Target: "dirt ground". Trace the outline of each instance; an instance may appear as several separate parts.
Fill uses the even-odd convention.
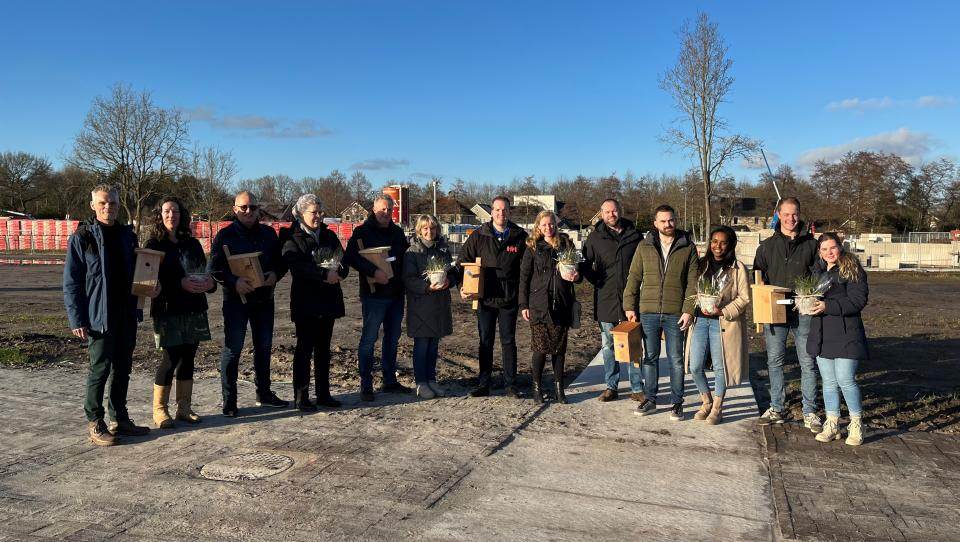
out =
[[[938,431],[960,433],[960,309],[960,273],[870,273],[870,303],[863,314],[873,357],[861,364],[858,375],[861,386],[867,423],[872,426],[914,431]],[[0,266],[0,364],[34,369],[61,367],[81,371],[86,365],[85,344],[69,335],[62,299],[60,266]],[[442,340],[438,376],[456,390],[466,391],[476,373],[477,334],[476,320],[467,303],[454,302],[455,334]],[[348,315],[336,323],[331,371],[331,385],[346,392],[358,389],[356,353],[361,321],[355,274],[344,285]],[[584,311],[584,328],[571,331],[566,373],[569,380],[587,364],[599,348],[599,335],[592,321],[592,289],[587,285],[577,287]],[[295,339],[289,316],[289,278],[285,278],[278,288],[276,326],[272,366],[274,379],[289,380]],[[196,368],[201,375],[217,375],[222,332],[220,292],[210,296],[210,321],[215,340],[202,344]],[[751,329],[751,376],[761,410],[768,405],[765,344]],[[159,358],[154,347],[149,317],[141,327],[135,357],[136,371],[153,371]],[[795,415],[800,415],[799,368],[791,347],[787,362],[787,405]],[[518,325],[519,361],[522,383],[528,382],[529,330],[522,320]],[[398,363],[402,381],[412,383],[412,339],[402,336]],[[253,380],[250,343],[241,362],[241,378]],[[495,377],[499,377],[499,346],[495,355]]]
[[[68,329],[62,294],[62,265],[0,265],[0,365],[38,369],[46,367],[86,368],[85,343],[72,337]],[[460,301],[458,293],[454,292],[454,334],[441,340],[438,379],[450,385],[451,391],[466,392],[477,373],[477,351],[479,341],[475,314],[468,303]],[[331,386],[344,391],[356,391],[359,387],[357,364],[357,349],[361,325],[361,314],[356,273],[351,273],[343,284],[347,316],[337,321],[332,342]],[[290,277],[286,276],[277,287],[275,329],[271,369],[273,380],[292,380],[291,370],[295,343],[294,327],[289,317]],[[591,286],[578,286],[578,296],[582,304],[584,325],[579,330],[571,330],[565,372],[569,381],[587,365],[599,348],[599,331],[593,322]],[[218,375],[222,338],[222,296],[219,290],[208,297],[210,322],[213,340],[201,344],[196,365],[198,376]],[[134,359],[135,371],[154,371],[159,359],[154,343],[148,303],[144,323],[140,326]],[[522,386],[529,383],[530,334],[528,325],[520,319],[517,332],[519,373]],[[405,335],[405,323],[398,354],[398,371],[402,382],[413,386],[412,353],[413,340]],[[252,345],[248,336],[240,366],[240,378],[253,381]],[[495,384],[502,385],[499,343],[494,347]],[[375,369],[375,385],[379,386],[379,365]],[[379,363],[379,343],[375,354]]]

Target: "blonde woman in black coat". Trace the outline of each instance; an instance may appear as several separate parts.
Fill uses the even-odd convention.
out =
[[[527,246],[520,268],[519,305],[522,317],[530,323],[532,359],[532,394],[535,402],[543,403],[541,380],[547,354],[551,356],[555,382],[556,399],[558,403],[566,403],[563,379],[568,330],[572,323],[572,311],[575,299],[574,283],[583,280],[577,271],[561,274],[558,265],[558,256],[562,251],[575,248],[573,243],[567,235],[557,231],[558,218],[552,211],[541,211],[536,218],[532,235],[526,240]]]

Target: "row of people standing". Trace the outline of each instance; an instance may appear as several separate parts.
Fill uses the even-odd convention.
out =
[[[412,246],[391,219],[392,199],[377,198],[370,218],[356,230],[341,261],[326,267],[319,265],[317,253],[336,254],[341,242],[321,221],[321,205],[314,195],[302,196],[294,208],[297,220],[281,241],[273,229],[261,224],[255,195],[242,191],[234,201],[235,223],[217,234],[204,275],[204,256],[198,242],[190,237],[189,212],[173,197],[159,203],[148,247],[165,253],[151,311],[156,341],[162,357],[154,379],[154,423],[167,428],[176,419],[196,424],[200,419],[191,409],[192,371],[198,343],[210,338],[205,295],[223,284],[224,346],[220,361],[224,415],[237,416],[237,366],[248,324],[252,329],[258,406],[288,406],[270,390],[270,362],[274,315],[273,288],[289,269],[292,276],[291,315],[298,335],[293,367],[295,404],[303,410],[340,405],[329,393],[330,344],[335,320],[345,315],[341,283],[351,267],[359,271],[363,324],[358,350],[362,400],[373,400],[372,372],[374,343],[382,326],[383,391],[411,392],[396,380],[396,351],[406,302],[408,335],[414,338],[414,366],[418,393],[425,399],[445,393],[435,380],[440,338],[453,332],[450,288],[461,280],[435,218],[425,216],[417,222]],[[744,310],[749,302],[746,271],[735,259],[736,236],[728,227],[713,231],[707,256],[698,260],[692,240],[676,228],[673,210],[666,206],[656,209],[655,231],[642,238],[634,225],[622,217],[618,201],[604,201],[599,225],[587,239],[580,268],[562,273],[555,262],[573,243],[557,229],[557,216],[547,211],[537,217],[531,237],[509,219],[509,200],[500,196],[492,202],[493,219],[473,233],[461,249],[461,262],[481,257],[485,295],[477,308],[480,372],[473,396],[490,394],[495,331],[500,331],[506,395],[517,397],[515,324],[519,313],[531,324],[533,400],[543,401],[540,379],[549,355],[555,375],[557,401],[564,402],[563,375],[567,333],[577,316],[574,285],[585,278],[594,285],[594,313],[601,331],[607,387],[600,400],[616,399],[619,365],[613,359],[610,329],[624,319],[642,322],[646,351],[640,371],[630,366],[631,395],[641,415],[655,411],[660,329],[664,331],[671,368],[671,416],[681,420],[684,358],[701,394],[701,408],[694,418],[719,422],[725,385],[737,384],[746,370]],[[136,242],[128,228],[116,224],[117,193],[108,187],[96,187],[90,204],[97,216],[73,236],[64,278],[65,299],[74,335],[88,340],[91,360],[86,407],[93,442],[111,444],[117,434],[142,434],[148,429],[134,424],[125,411],[126,390],[135,339],[135,300],[129,293]],[[820,241],[837,253],[837,272],[826,255],[821,260],[824,272],[836,272],[844,293],[862,291],[862,299],[835,307],[830,300],[838,294],[832,289],[822,307],[826,317],[860,318],[850,311],[866,303],[866,276],[840,243],[823,236]],[[711,314],[692,310],[690,291],[697,278],[727,274],[718,310]],[[258,252],[265,285],[257,287],[229,272],[228,249],[234,253]],[[854,358],[817,358],[822,367],[835,367],[830,385],[848,392],[858,356],[865,356],[865,337],[862,352],[841,352]],[[778,350],[769,346],[782,335],[776,326],[767,326],[773,403],[761,420],[776,423]],[[392,278],[359,254],[364,247],[388,247]],[[782,280],[775,265],[763,265],[779,238],[761,245],[757,267],[774,281]],[[449,265],[445,280],[433,284],[422,279],[432,259]],[[111,371],[110,413],[115,423],[108,429],[103,422],[102,395]],[[704,377],[703,359],[710,350],[717,378],[713,397]],[[814,341],[836,342],[833,325],[821,325]],[[166,405],[176,376],[178,412],[171,416]],[[791,223],[791,200],[780,205],[783,232]],[[315,403],[309,399],[310,360],[314,360]],[[808,350],[834,355],[834,351],[812,342]],[[791,246],[785,267],[791,267],[790,259],[806,253]],[[692,326],[684,356],[680,334]],[[847,396],[848,407],[859,416],[859,401]],[[844,319],[845,329],[864,329]],[[832,402],[828,401],[828,421],[833,420]]]

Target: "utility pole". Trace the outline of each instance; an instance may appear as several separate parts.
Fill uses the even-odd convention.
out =
[[[433,190],[433,216],[439,218],[437,212],[437,188],[439,184],[441,184],[442,179],[439,177],[434,177],[431,179],[431,183]]]

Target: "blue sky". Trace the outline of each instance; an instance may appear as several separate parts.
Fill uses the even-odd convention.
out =
[[[681,173],[694,162],[665,148],[657,138],[675,116],[669,97],[658,87],[658,76],[675,62],[679,25],[702,9],[717,23],[730,48],[736,84],[721,112],[735,131],[762,139],[770,156],[808,171],[812,161],[862,147],[897,152],[915,161],[960,154],[960,31],[960,4],[953,2],[496,2],[370,2],[34,2],[6,3],[4,33],[0,35],[0,150],[27,151],[61,164],[95,96],[105,94],[116,81],[152,91],[156,104],[192,111],[191,138],[234,152],[243,179],[278,172],[297,177],[363,168],[374,183],[393,179],[418,182],[424,174],[501,184],[517,176],[602,175],[614,172]],[[755,179],[759,171],[732,164],[729,172],[740,178]]]

